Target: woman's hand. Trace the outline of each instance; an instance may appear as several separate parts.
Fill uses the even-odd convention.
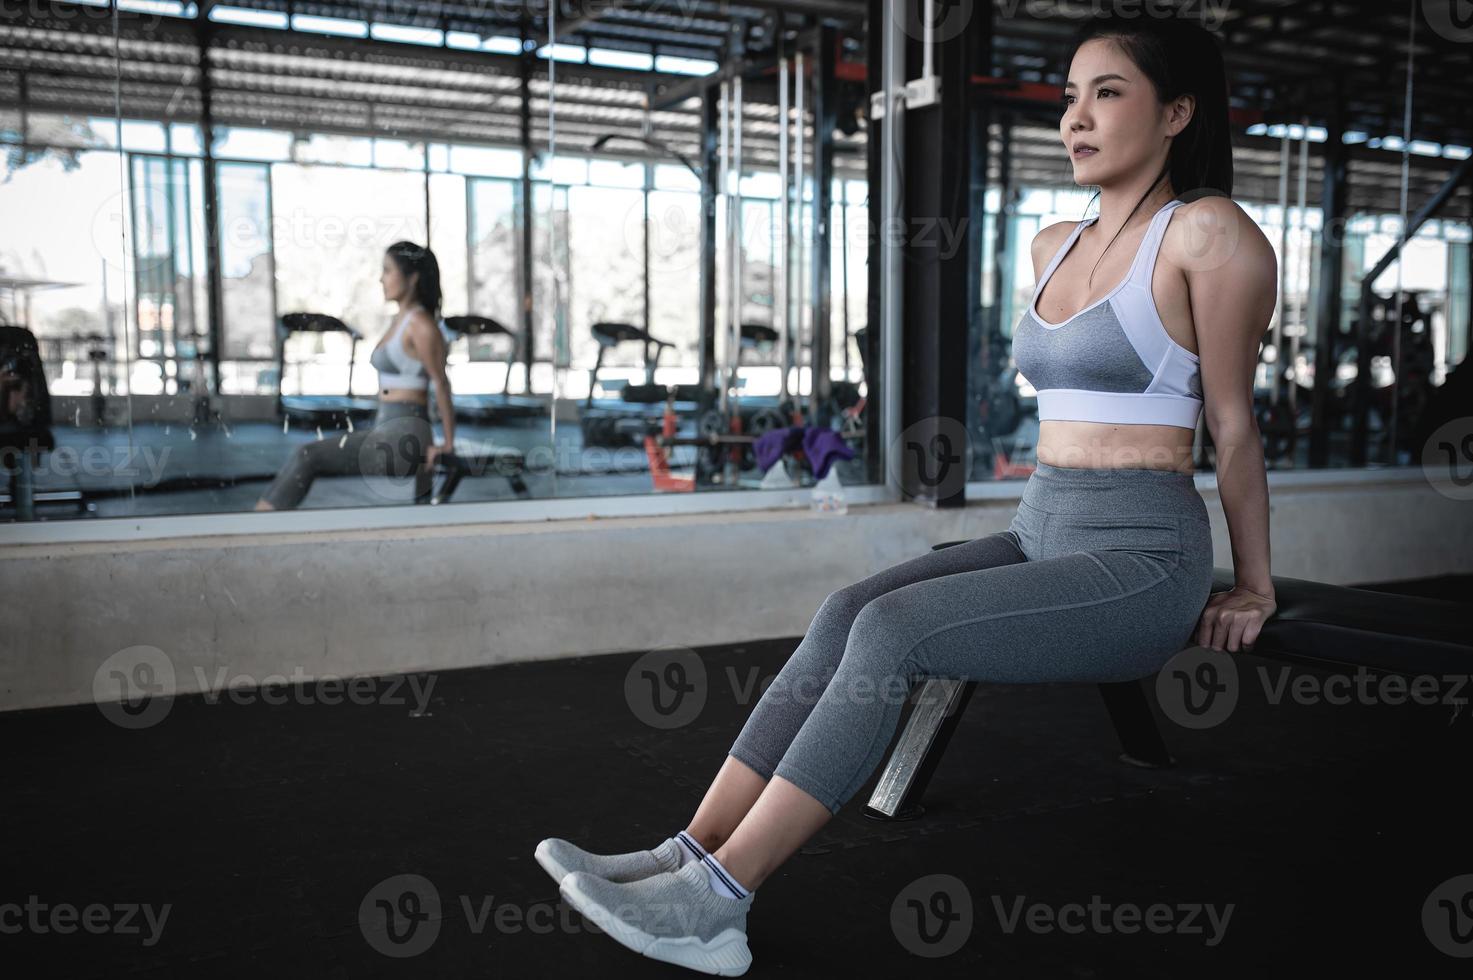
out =
[[[453,452],[453,446],[446,444],[432,444],[426,451],[426,467],[434,469],[438,457],[442,455],[447,455]]]
[[[1251,651],[1263,625],[1278,609],[1275,600],[1236,586],[1233,590],[1210,594],[1200,620],[1196,641],[1199,646],[1236,652],[1241,648]]]

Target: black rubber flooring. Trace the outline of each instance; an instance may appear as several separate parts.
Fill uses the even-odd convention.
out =
[[[623,691],[636,652],[415,675],[419,694],[402,678],[364,681],[356,703],[322,704],[316,687],[280,688],[285,704],[179,697],[157,724],[125,729],[90,705],[0,715],[8,765],[0,878],[0,957],[8,977],[697,977],[625,950],[565,905],[532,854],[539,839],[558,835],[605,853],[648,847],[685,826],[752,705],[751,680],[776,673],[797,642],[789,640],[699,649],[708,677],[706,704],[694,722],[674,730],[651,729],[630,711]],[[1036,978],[1304,976],[1351,968],[1413,977],[1468,976],[1473,949],[1473,900],[1439,887],[1473,871],[1468,717],[1444,705],[1269,701],[1280,665],[1239,653],[1240,672],[1268,671],[1223,725],[1197,732],[1161,722],[1176,767],[1151,771],[1124,765],[1097,690],[1089,685],[979,686],[915,821],[881,824],[862,815],[875,778],[757,892],[748,923],[755,977],[902,976]],[[413,956],[388,956],[373,946],[359,919],[395,875],[418,875],[416,895],[437,894],[441,911]],[[1425,594],[1469,595],[1466,578],[1425,582]],[[1292,668],[1289,678],[1325,678],[1325,672]],[[938,893],[923,878],[949,875]]]

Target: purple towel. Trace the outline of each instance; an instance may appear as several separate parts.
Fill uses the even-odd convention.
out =
[[[793,426],[771,430],[757,438],[752,447],[758,468],[764,473],[786,453],[801,448],[812,467],[816,479],[822,479],[836,459],[854,459],[855,452],[836,431],[815,426]]]
[[[758,438],[753,445],[754,456],[759,469],[765,472],[787,452],[798,447],[802,434],[802,427],[787,427],[768,431]]]
[[[826,476],[829,468],[836,459],[848,460],[854,458],[855,450],[846,443],[840,433],[833,430],[810,426],[806,429],[803,439],[803,448],[805,455],[812,465],[815,478],[821,480]]]

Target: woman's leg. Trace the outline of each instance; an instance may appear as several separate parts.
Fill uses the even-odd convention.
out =
[[[714,857],[746,888],[755,889],[854,795],[880,763],[897,725],[911,683],[924,676],[1011,683],[1122,681],[1149,676],[1189,643],[1212,581],[1210,528],[1193,517],[1164,516],[1130,527],[1131,518],[1051,516],[1048,533],[1057,556],[969,571],[902,586],[868,602],[853,623],[839,668],[774,770],[773,779]]]
[[[382,403],[373,428],[368,434],[359,451],[359,470],[372,490],[387,501],[395,503],[417,500],[426,489],[433,474],[424,464],[424,455],[434,436],[425,406],[411,402]]]
[[[431,433],[424,407],[413,403],[382,403],[371,427],[346,434],[334,434],[298,447],[258,503],[255,509],[291,509],[298,506],[317,477],[359,475],[370,481],[370,487],[388,499],[398,502],[402,499],[401,483],[413,479],[417,492],[428,472],[421,462]]]
[[[370,431],[364,430],[346,435],[331,434],[324,438],[301,445],[295,449],[257,504],[256,510],[275,510],[294,509],[300,504],[317,477],[331,475],[348,475],[354,472],[362,442],[368,437]]]
[[[856,616],[871,600],[906,585],[959,573],[1027,561],[1012,528],[920,556],[889,568],[829,595],[819,608],[803,640],[759,700],[685,831],[709,850],[715,850],[731,836],[766,787],[777,764],[808,717],[840,663]]]

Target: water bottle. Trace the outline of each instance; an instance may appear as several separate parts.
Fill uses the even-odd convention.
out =
[[[842,485],[838,478],[836,468],[831,468],[825,477],[816,483],[811,492],[811,510],[818,513],[846,515],[847,511]]]

